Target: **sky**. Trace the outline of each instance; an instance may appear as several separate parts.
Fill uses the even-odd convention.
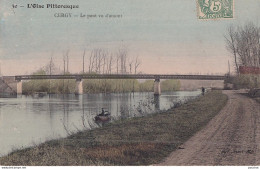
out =
[[[128,52],[128,58],[138,58],[142,61],[138,71],[145,73],[168,74],[223,74],[228,72],[228,60],[232,64],[232,55],[226,50],[224,37],[227,27],[231,25],[243,25],[249,22],[253,22],[258,26],[260,10],[260,0],[234,0],[234,19],[199,20],[197,16],[197,9],[196,0],[83,0],[0,0],[0,53],[1,75],[14,75],[29,74],[46,65],[52,56],[56,66],[62,69],[62,61],[64,52],[69,51],[69,66],[70,72],[75,73],[82,71],[82,55],[85,48],[86,56],[85,64],[87,68],[90,51],[96,48],[101,48],[114,53],[122,46],[126,47]],[[27,4],[49,4],[47,3],[58,4],[80,5],[78,9],[35,9],[27,8]],[[106,15],[109,14],[122,15],[122,18],[96,18],[88,19],[85,17],[81,17],[64,18],[54,17],[55,13],[72,13],[73,15],[88,14]],[[19,8],[13,9],[12,4],[17,4]]]

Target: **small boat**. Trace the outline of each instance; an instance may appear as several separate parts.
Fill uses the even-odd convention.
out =
[[[103,115],[100,114],[96,116],[95,117],[95,121],[105,122],[110,121],[111,117],[109,113],[107,113]]]

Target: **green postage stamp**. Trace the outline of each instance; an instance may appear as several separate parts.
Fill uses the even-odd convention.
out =
[[[197,0],[198,10],[198,18],[201,19],[210,19],[227,18],[233,18],[234,7],[233,2],[235,0]]]

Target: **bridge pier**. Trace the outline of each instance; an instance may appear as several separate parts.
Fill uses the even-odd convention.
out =
[[[83,80],[81,79],[76,79],[76,90],[75,94],[80,95],[84,94],[83,93]]]
[[[155,78],[154,85],[154,95],[160,95],[161,93],[160,83],[160,79],[158,77],[156,80]]]
[[[17,83],[17,87],[16,91],[17,95],[22,95],[22,80],[18,80]]]

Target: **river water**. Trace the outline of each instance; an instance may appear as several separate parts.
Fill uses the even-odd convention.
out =
[[[202,93],[199,91],[180,91],[176,92],[164,92],[159,97],[155,97],[152,92],[144,93],[124,93],[102,94],[87,94],[76,96],[74,94],[68,95],[50,95],[42,97],[23,96],[16,98],[0,98],[0,157],[14,150],[30,146],[44,142],[48,140],[68,136],[69,133],[80,130],[93,128],[99,126],[94,121],[94,117],[100,112],[102,108],[110,112],[113,120],[135,117],[136,116],[144,116],[150,113],[157,113],[168,109],[178,102],[185,102],[190,99],[195,98]]]

